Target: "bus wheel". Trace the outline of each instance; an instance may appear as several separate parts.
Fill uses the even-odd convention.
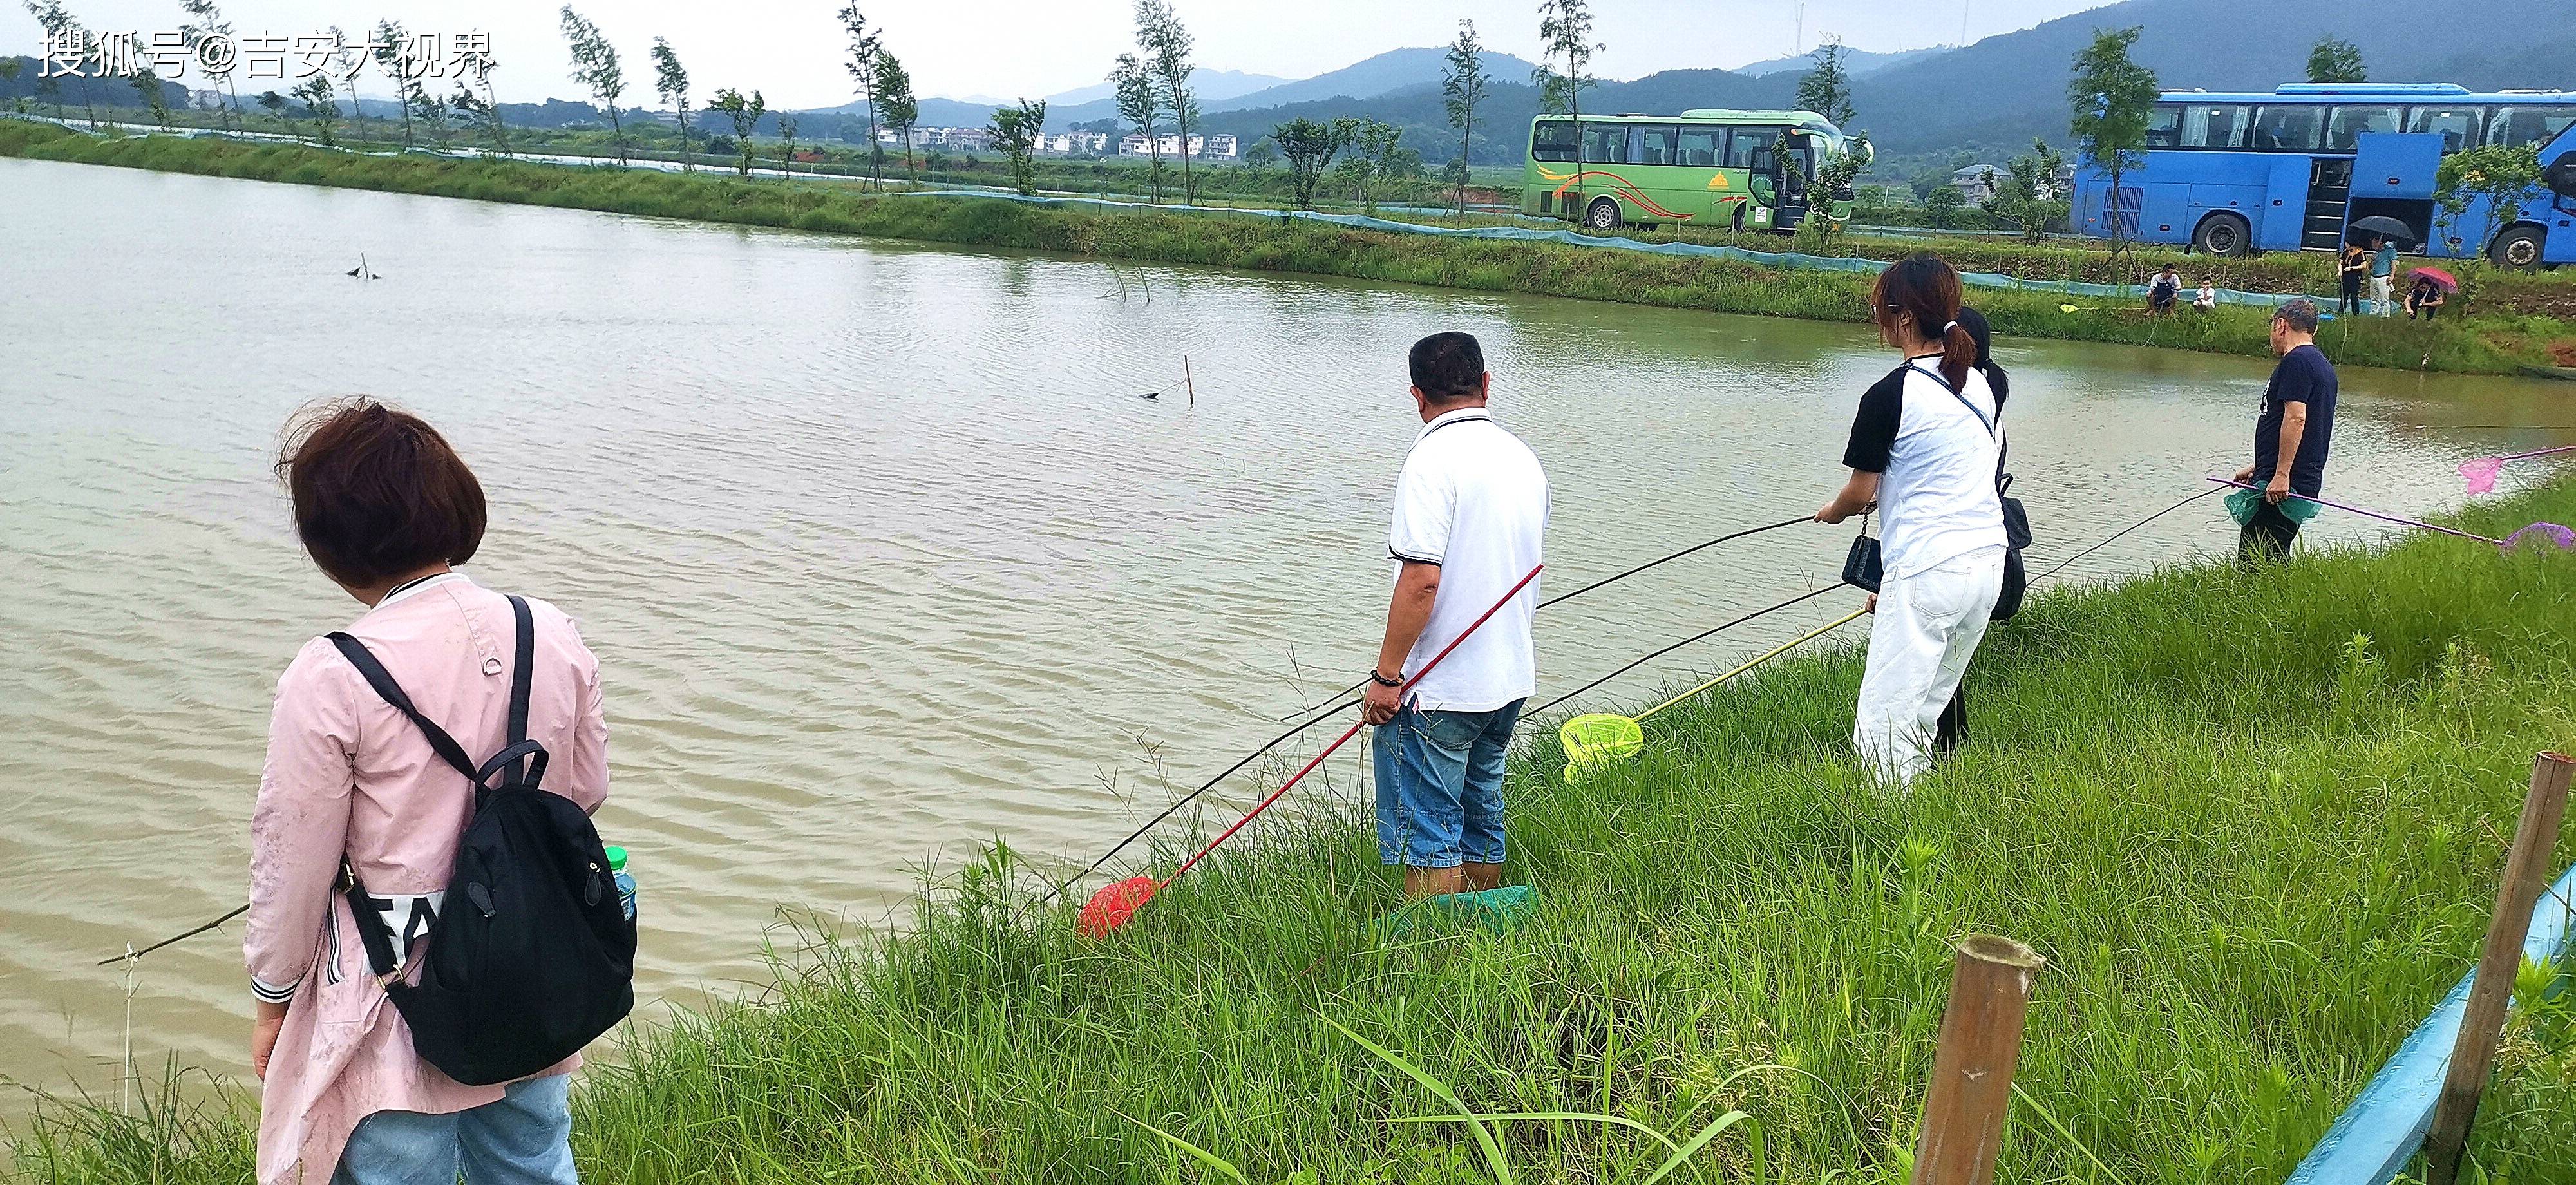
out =
[[[2539,263],[2543,248],[2544,236],[2540,228],[2524,225],[2509,228],[2493,242],[2487,252],[2489,261],[2498,266],[2518,270],[2529,270]]]
[[[2247,255],[2251,240],[2250,226],[2240,215],[2219,213],[2204,220],[2195,231],[2192,246],[2199,252],[2216,256],[2233,257]]]
[[[1613,198],[1601,197],[1591,203],[1587,210],[1585,226],[1598,230],[1614,230],[1619,228],[1622,222],[1618,203]]]

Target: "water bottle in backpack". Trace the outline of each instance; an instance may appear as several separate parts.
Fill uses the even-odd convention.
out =
[[[604,849],[626,920],[630,923],[635,922],[637,883],[635,879],[627,870],[628,853],[622,846],[610,845]]]

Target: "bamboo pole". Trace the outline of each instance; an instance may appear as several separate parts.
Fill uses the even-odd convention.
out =
[[[2000,936],[1972,933],[1958,945],[1952,985],[1939,1035],[1910,1185],[1991,1185],[2004,1130],[2029,996],[2045,960],[2025,945]]]
[[[1194,381],[1191,376],[1191,370],[1188,356],[1184,354],[1184,363],[1185,387],[1188,394],[1188,405],[1194,408],[1195,400]]]
[[[2427,1185],[2454,1185],[2472,1123],[2491,1074],[2534,907],[2548,875],[2548,865],[2560,828],[2576,763],[2563,754],[2544,752],[2537,756],[2517,830],[2508,854],[2497,902],[2426,1141]]]

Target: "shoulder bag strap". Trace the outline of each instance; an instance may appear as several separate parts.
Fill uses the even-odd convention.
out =
[[[515,782],[532,783],[541,778],[545,765],[544,749],[529,741],[528,732],[534,653],[534,630],[531,611],[523,598],[511,594],[507,599],[512,607],[515,630],[514,670],[507,717],[506,750],[480,771],[485,777],[505,756]],[[533,761],[527,769],[520,769],[523,755]]]

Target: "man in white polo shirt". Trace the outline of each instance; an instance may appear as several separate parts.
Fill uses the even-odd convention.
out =
[[[1378,837],[1382,862],[1403,865],[1406,893],[1417,898],[1500,887],[1505,840],[1502,776],[1513,728],[1535,681],[1531,623],[1540,592],[1533,580],[1406,693],[1402,682],[1422,670],[1539,563],[1549,508],[1548,480],[1534,453],[1486,410],[1490,379],[1475,337],[1451,331],[1426,337],[1410,350],[1411,394],[1424,425],[1401,469],[1388,547],[1398,567],[1381,650],[1365,698],[1364,719],[1377,727],[1374,748]]]

